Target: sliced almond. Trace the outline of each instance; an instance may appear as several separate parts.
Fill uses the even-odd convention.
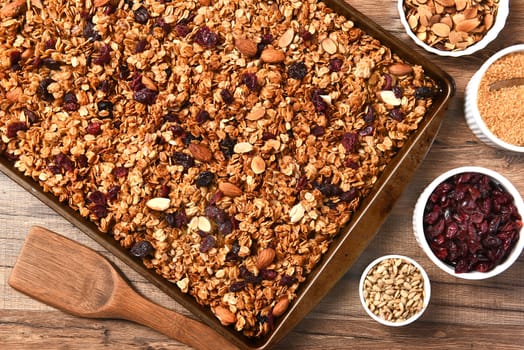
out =
[[[251,152],[253,150],[253,146],[248,142],[240,142],[234,145],[233,151],[238,154],[242,154]]]
[[[477,18],[477,15],[478,11],[476,7],[469,7],[471,8],[466,8],[463,13],[466,19],[470,19]]]
[[[209,162],[212,158],[212,154],[208,147],[202,144],[190,144],[188,148],[191,153],[195,159],[200,160],[198,161]]]
[[[492,26],[494,21],[494,17],[493,14],[489,13],[484,16],[484,26],[486,30],[492,29],[491,28]]]
[[[251,121],[256,121],[264,117],[266,111],[264,107],[257,107],[259,108],[254,108],[251,112],[247,114],[246,119],[250,120]]]
[[[226,326],[231,324],[235,322],[236,321],[236,317],[234,313],[233,313],[228,309],[222,306],[218,306],[213,309],[213,311],[216,317],[220,320],[221,324]]]
[[[382,101],[387,104],[393,106],[399,106],[401,103],[401,99],[396,97],[393,91],[389,90],[384,90],[380,91],[379,95]]]
[[[289,300],[287,297],[283,297],[279,299],[279,300],[275,305],[273,308],[272,313],[274,316],[278,317],[282,315],[286,311],[289,306]]]
[[[440,23],[436,23],[431,26],[431,29],[434,34],[440,37],[448,37],[451,29],[447,24],[442,23],[438,22]]]
[[[467,4],[467,0],[455,0],[455,6],[457,11],[462,11],[466,8]]]
[[[276,256],[276,252],[273,248],[267,247],[269,248],[265,248],[259,252],[256,264],[257,269],[259,270],[264,269],[270,265],[273,261]]]
[[[461,32],[465,32],[467,33],[473,31],[480,23],[479,19],[477,18],[473,18],[471,19],[467,19],[461,22],[456,25],[455,30]]]
[[[328,38],[323,39],[321,43],[321,45],[324,50],[325,51],[330,54],[334,54],[336,53],[338,49],[337,45],[334,40],[330,39],[332,38],[326,37]]]
[[[417,28],[419,22],[419,18],[418,15],[410,15],[408,18],[408,23],[411,29],[414,30]]]
[[[157,91],[157,87],[154,81],[146,76],[144,74],[141,79],[142,84],[147,88],[154,91]]]
[[[396,63],[391,65],[388,67],[389,72],[394,75],[401,76],[409,74],[413,72],[413,68],[411,65],[407,64],[400,63]]]
[[[220,182],[218,186],[219,190],[226,196],[232,197],[236,197],[242,195],[242,190],[237,186],[229,182]]]
[[[263,158],[259,156],[254,156],[251,162],[251,168],[254,173],[258,175],[264,173],[264,172],[266,168],[266,164]]]
[[[111,1],[109,0],[94,0],[93,3],[94,6],[96,7],[100,7],[105,5],[109,3]]]
[[[450,27],[451,29],[453,26],[453,22],[452,18],[448,15],[445,16],[441,18],[441,23],[443,23]]]
[[[279,39],[278,42],[278,46],[282,48],[285,48],[291,44],[294,38],[295,34],[293,28],[288,28]]]
[[[252,57],[257,55],[258,49],[257,44],[253,41],[248,39],[242,38],[238,38],[236,39],[235,40],[235,45],[238,50],[243,54],[249,57]]]
[[[14,103],[19,101],[22,95],[23,95],[23,91],[21,87],[17,87],[7,92],[6,95],[5,94],[7,100]]]
[[[207,233],[211,232],[212,227],[211,223],[208,218],[204,216],[199,216],[198,219],[197,225],[198,229],[202,231]]]
[[[0,9],[0,18],[16,17],[22,13],[26,8],[26,4],[27,4],[26,0],[15,0],[6,5]]]
[[[455,0],[433,0],[437,3],[445,7],[454,7],[455,5]]]
[[[147,207],[153,210],[159,211],[163,211],[167,210],[170,206],[170,198],[158,197],[157,198],[153,198],[147,201],[146,204]]]
[[[285,59],[285,53],[280,50],[272,48],[267,48],[262,51],[262,52],[260,57],[263,62],[270,63],[279,63],[284,61]]]

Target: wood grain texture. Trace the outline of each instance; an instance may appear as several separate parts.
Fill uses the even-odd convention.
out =
[[[459,58],[439,57],[425,52],[414,44],[402,29],[396,9],[396,1],[351,0],[351,4],[412,47],[443,67],[455,79],[457,90],[435,143],[390,215],[369,247],[331,292],[321,302],[276,348],[281,349],[439,349],[521,349],[524,335],[524,257],[520,258],[508,271],[488,281],[465,281],[456,279],[439,270],[424,254],[416,244],[411,227],[412,210],[419,193],[435,177],[445,171],[458,166],[471,165],[484,166],[500,172],[514,183],[520,194],[524,193],[524,157],[503,152],[484,145],[471,132],[465,123],[463,108],[465,86],[474,73],[488,57],[504,47],[524,42],[524,1],[512,1],[510,15],[505,28],[496,40],[476,54]],[[114,262],[139,292],[163,306],[188,315],[184,309],[136,273],[111,257],[99,246],[70,224],[4,176],[0,175],[0,281],[0,344],[3,349],[189,349],[159,333],[126,321],[81,319],[62,313],[20,294],[7,285],[7,279],[29,229],[32,225],[40,225],[61,233],[102,253]],[[359,275],[367,264],[377,257],[389,253],[403,254],[414,258],[427,270],[432,282],[432,297],[429,308],[420,320],[409,326],[399,329],[386,328],[372,321],[360,306],[357,287]]]

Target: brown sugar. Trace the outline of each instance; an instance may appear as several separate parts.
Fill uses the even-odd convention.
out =
[[[520,52],[507,55],[494,62],[488,69],[481,80],[478,93],[478,108],[482,118],[492,133],[500,139],[510,144],[520,146],[524,146],[524,103],[524,85],[518,84],[498,89],[490,90],[490,85],[499,81],[524,77],[524,52]]]

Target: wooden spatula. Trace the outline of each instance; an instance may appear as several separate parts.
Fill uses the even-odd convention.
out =
[[[109,261],[94,251],[78,243],[41,227],[33,227],[29,233],[8,281],[11,286],[21,292],[47,304],[77,316],[95,318],[116,318],[130,320],[154,329],[176,340],[198,349],[238,349],[206,325],[156,304],[137,294],[123,279]]]

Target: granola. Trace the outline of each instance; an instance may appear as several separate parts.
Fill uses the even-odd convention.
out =
[[[20,171],[109,234],[146,265],[212,310],[221,322],[252,338],[266,335],[296,296],[296,291],[378,179],[385,167],[423,119],[438,88],[419,66],[408,64],[380,42],[316,0],[131,1],[102,0],[74,1],[2,1],[0,33],[0,151]]]

